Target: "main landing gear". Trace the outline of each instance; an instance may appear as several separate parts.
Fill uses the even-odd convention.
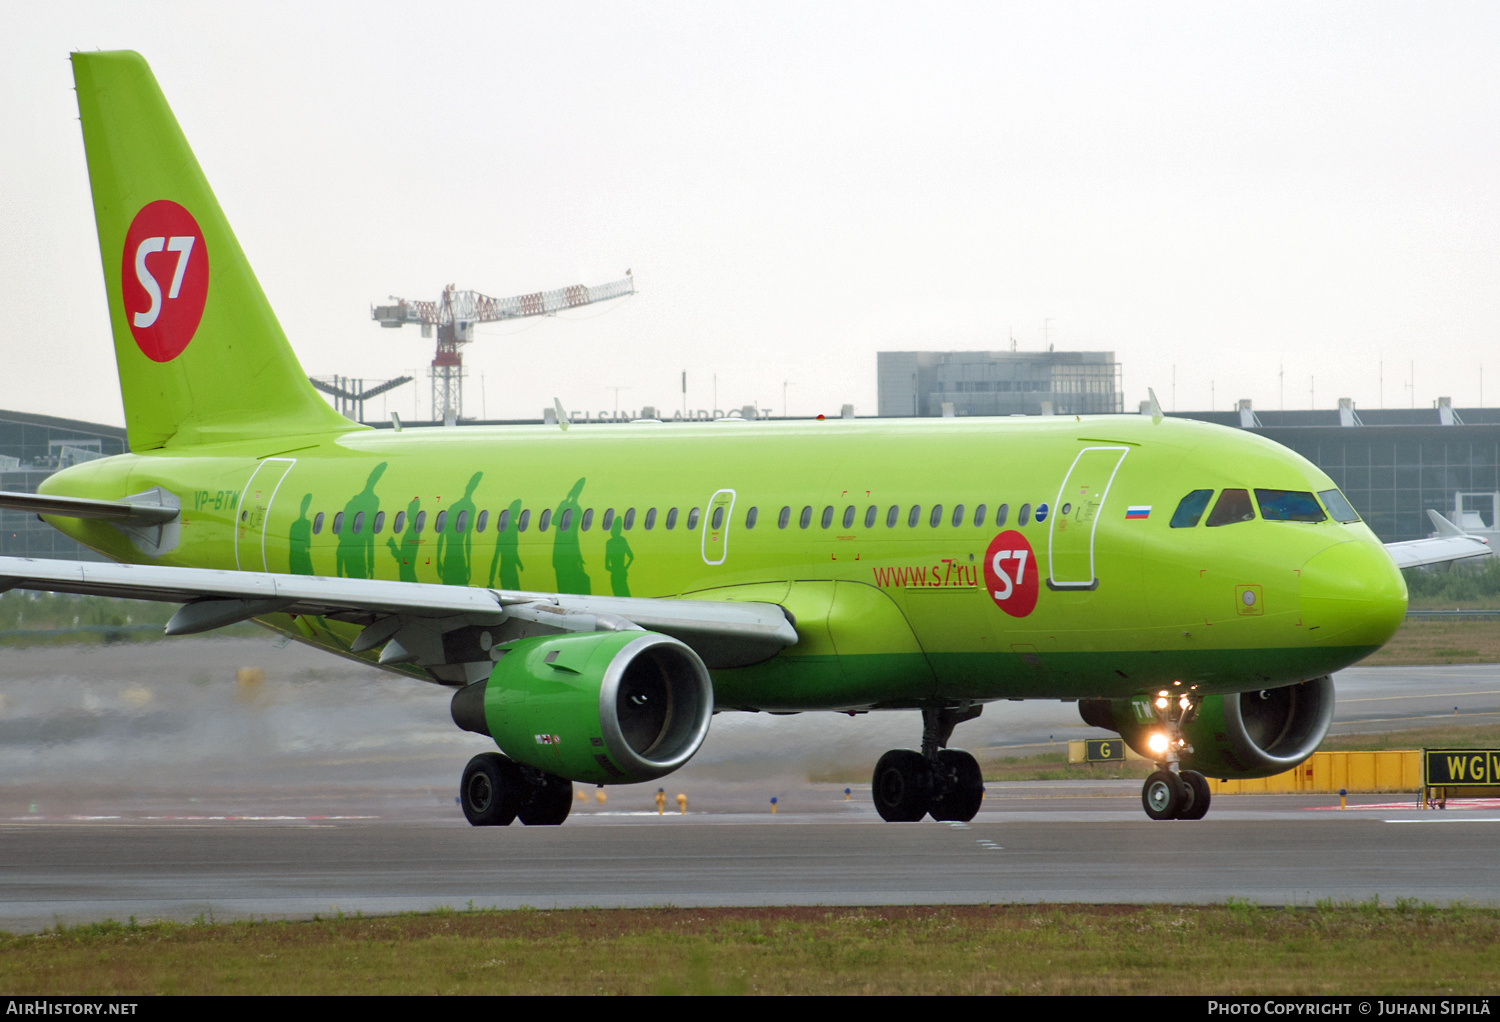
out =
[[[945,748],[956,725],[979,716],[982,705],[961,707],[929,707],[923,709],[923,746],[921,752],[905,749],[888,751],[876,764],[872,786],[875,805],[881,817],[888,822],[915,822],[927,815],[938,821],[966,822],[976,815],[984,795],[984,785],[977,761],[966,751]]]
[[[500,753],[491,752],[474,756],[464,769],[460,789],[460,802],[466,818],[473,826],[505,826],[517,819],[529,826],[562,824],[569,814],[573,800],[572,783],[558,776],[516,763]]]
[[[1191,692],[1171,693],[1163,689],[1151,701],[1159,727],[1149,740],[1150,750],[1159,757],[1156,769],[1145,781],[1141,795],[1144,811],[1153,820],[1198,820],[1205,816],[1209,808],[1211,796],[1206,778],[1198,771],[1180,769],[1180,757],[1183,752],[1192,752],[1182,733],[1183,726],[1191,721],[1198,711],[1201,697]]]

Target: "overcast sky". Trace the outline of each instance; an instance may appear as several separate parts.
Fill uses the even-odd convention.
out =
[[[447,282],[496,296],[614,279],[633,268],[639,295],[553,318],[485,328],[468,349],[467,414],[535,418],[555,393],[570,410],[623,407],[680,407],[679,372],[687,370],[690,408],[731,407],[753,402],[798,414],[875,411],[877,350],[992,348],[1114,350],[1123,366],[1127,410],[1151,387],[1177,409],[1226,408],[1243,396],[1266,409],[1334,406],[1341,395],[1369,408],[1387,406],[1479,403],[1481,365],[1490,372],[1485,403],[1500,404],[1500,6],[1491,3],[1021,4],[183,4],[55,3],[0,6],[0,347],[0,407],[122,423],[68,51],[135,48],[150,62],[307,372],[380,378],[421,374],[382,407],[426,418],[432,341],[371,323],[368,306],[392,294],[432,300]]]

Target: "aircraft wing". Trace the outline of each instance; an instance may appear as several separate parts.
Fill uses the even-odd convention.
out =
[[[0,591],[14,588],[184,603],[165,628],[168,635],[191,634],[274,613],[321,616],[364,626],[350,648],[355,654],[383,646],[381,664],[417,663],[426,666],[468,662],[462,638],[487,633],[492,645],[528,635],[580,631],[644,629],[670,635],[694,649],[709,667],[739,666],[764,660],[797,641],[797,632],[781,607],[765,603],[599,596],[498,590],[433,584],[166,566],[0,557]]]
[[[1454,561],[1493,553],[1487,541],[1466,532],[1434,510],[1428,509],[1427,513],[1438,534],[1426,539],[1385,544],[1386,548],[1399,568],[1408,568]]]

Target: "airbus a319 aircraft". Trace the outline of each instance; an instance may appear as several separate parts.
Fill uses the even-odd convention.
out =
[[[59,471],[35,494],[4,494],[0,505],[31,510],[114,564],[0,558],[0,586],[181,602],[166,631],[186,635],[249,619],[323,650],[453,688],[454,723],[493,738],[499,751],[476,756],[461,775],[460,804],[473,825],[561,824],[572,806],[572,785],[650,781],[683,766],[702,744],[715,712],[922,710],[920,749],[888,751],[874,768],[873,801],[886,821],[969,820],[978,810],[984,787],[974,756],[949,746],[954,728],[997,699],[1077,700],[1085,722],[1116,731],[1159,766],[1142,788],[1151,818],[1201,819],[1210,804],[1206,777],[1262,777],[1309,757],[1328,729],[1335,699],[1330,675],[1386,643],[1404,616],[1407,590],[1394,560],[1327,476],[1292,451],[1246,432],[1160,416],[1129,416],[706,423],[376,430],[342,418],[312,390],[144,59],[127,51],[72,55],[130,452]],[[1404,564],[1487,552],[1481,541],[1460,535],[1395,546]]]

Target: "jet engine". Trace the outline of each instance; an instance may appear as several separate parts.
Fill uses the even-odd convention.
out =
[[[713,693],[707,669],[694,650],[672,637],[652,632],[622,631],[567,634],[529,638],[496,648],[503,653],[488,679],[463,687],[454,696],[450,712],[460,728],[492,737],[505,754],[515,761],[570,780],[596,784],[641,782],[658,778],[684,765],[704,742],[713,710]]]
[[[1332,679],[1326,676],[1289,686],[1204,697],[1195,716],[1183,725],[1182,733],[1192,751],[1181,754],[1181,767],[1222,779],[1266,777],[1289,770],[1307,759],[1319,746],[1332,721],[1335,697]],[[1150,760],[1158,757],[1148,750],[1148,738],[1160,729],[1146,696],[1129,699],[1080,699],[1079,708],[1085,724],[1117,731],[1132,749]]]

